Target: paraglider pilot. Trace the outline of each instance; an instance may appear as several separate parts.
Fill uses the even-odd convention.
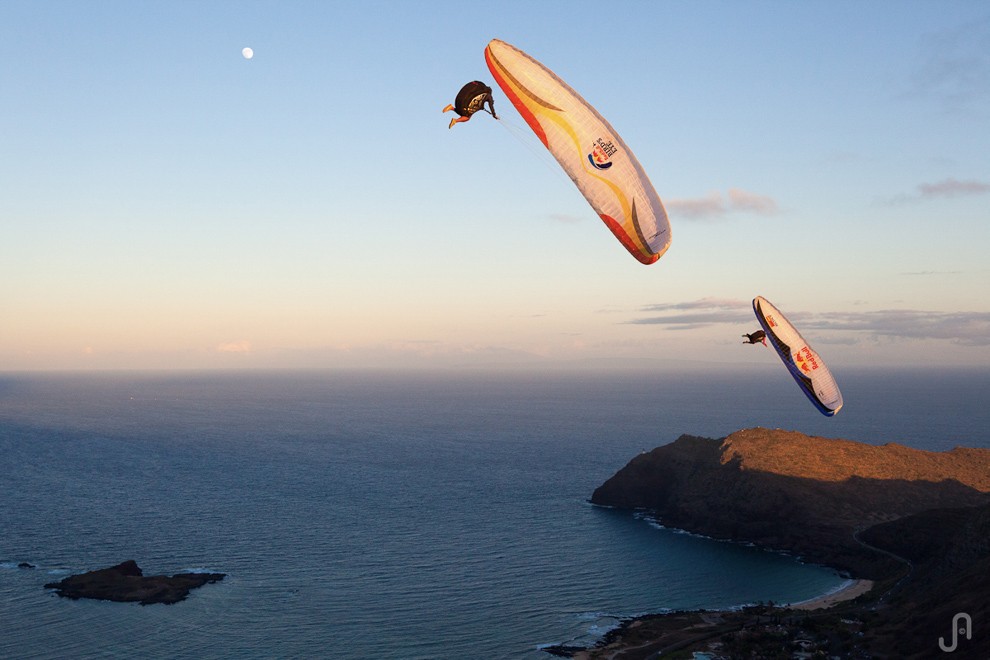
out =
[[[491,87],[479,81],[472,81],[463,86],[456,96],[454,104],[448,104],[443,110],[444,114],[452,109],[459,116],[452,119],[449,124],[448,129],[457,123],[469,121],[472,115],[479,110],[489,111],[493,118],[498,119],[494,110]],[[488,110],[483,107],[488,104]]]
[[[764,330],[759,330],[750,334],[741,335],[749,340],[741,343],[748,344],[754,344],[760,342],[762,342],[765,347],[766,345],[766,336]]]

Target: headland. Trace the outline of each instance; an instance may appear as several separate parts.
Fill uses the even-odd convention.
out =
[[[972,635],[959,641],[958,657],[990,657],[990,450],[959,447],[947,452],[929,452],[894,444],[875,446],[846,440],[819,438],[791,431],[753,428],[718,439],[687,436],[636,457],[595,491],[590,500],[597,505],[646,512],[664,525],[720,539],[748,542],[835,568],[851,579],[844,589],[801,604],[761,604],[727,612],[679,612],[631,618],[591,648],[555,647],[547,650],[552,654],[580,658],[652,658],[660,654],[704,652],[713,657],[776,657],[781,653],[872,658],[927,658],[937,654],[963,612],[971,623]]]

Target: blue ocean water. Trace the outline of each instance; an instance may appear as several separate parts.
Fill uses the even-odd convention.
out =
[[[839,380],[847,406],[833,419],[822,417],[779,369],[655,373],[307,372],[0,374],[0,657],[549,658],[539,649],[551,643],[590,643],[622,617],[667,609],[732,607],[759,601],[797,602],[831,590],[844,581],[832,571],[774,553],[658,528],[631,514],[590,506],[590,493],[640,451],[673,441],[682,433],[714,437],[755,426],[787,428],[814,435],[943,450],[958,445],[990,447],[989,373],[984,371],[906,372],[843,371]],[[150,575],[200,569],[227,573],[225,581],[198,589],[183,604],[150,606],[61,599],[41,586],[69,574],[105,567],[132,558]]]

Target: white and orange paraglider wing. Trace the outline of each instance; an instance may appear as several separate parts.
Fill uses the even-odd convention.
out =
[[[670,246],[671,230],[663,204],[642,167],[626,144],[607,121],[586,101],[551,71],[527,54],[500,40],[492,40],[485,49],[486,62],[497,83],[517,110],[577,186],[580,191],[611,231],[635,258],[645,264],[655,263]]]

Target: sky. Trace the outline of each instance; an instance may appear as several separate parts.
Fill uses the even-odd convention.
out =
[[[750,301],[761,294],[784,312],[831,367],[990,366],[990,7],[979,1],[765,2],[362,2],[3,1],[0,16],[0,370],[406,367],[661,368],[666,365],[746,365],[776,360],[769,348],[742,345],[740,335],[758,328]],[[642,266],[618,243],[495,86],[482,52],[493,37],[515,45],[551,68],[607,118],[640,160],[668,210],[674,241],[656,264]],[[500,122],[482,114],[449,130],[442,109],[466,81],[492,83]]]

